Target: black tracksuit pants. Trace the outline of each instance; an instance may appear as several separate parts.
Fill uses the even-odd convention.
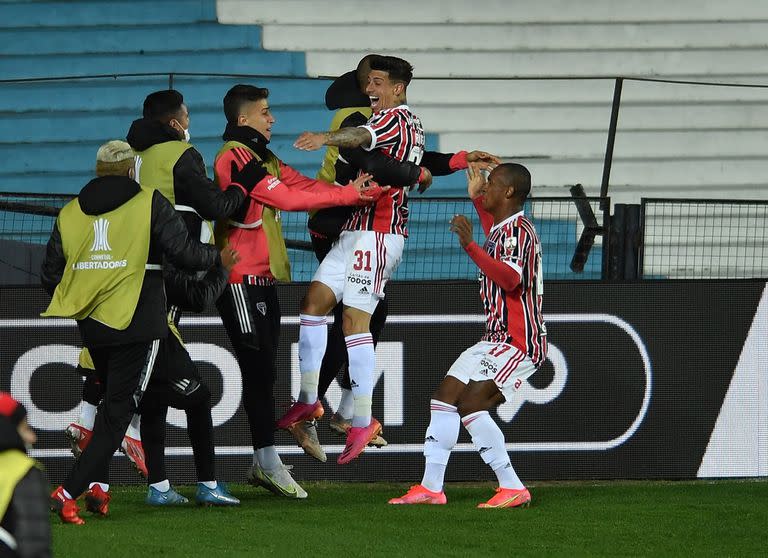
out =
[[[106,474],[112,455],[118,448],[149,381],[159,348],[159,339],[155,341],[105,347],[89,347],[98,380],[104,387],[104,396],[97,412],[91,441],[76,462],[63,484],[64,489],[76,499],[88,488],[90,482],[98,480],[106,480]]]
[[[185,410],[187,420],[187,432],[193,452],[198,481],[215,481],[215,453],[211,412],[211,393],[200,377],[199,372],[186,349],[173,334],[169,333],[168,337],[161,342],[158,358],[152,378],[139,408],[141,416],[141,434],[148,474],[148,484],[157,483],[168,478],[165,467],[166,420],[168,407]]]
[[[254,450],[274,445],[275,415],[274,384],[276,377],[276,359],[279,342],[281,313],[276,287],[272,285],[262,285],[240,283],[229,284],[216,303],[227,333],[235,351],[242,377],[243,403],[251,433]]]
[[[169,334],[168,338],[161,341],[158,355],[150,382],[138,410],[142,417],[141,433],[149,484],[167,479],[164,456],[165,450],[167,408],[171,407],[185,411],[187,420],[187,430],[193,452],[198,480],[215,480],[215,453],[211,412],[211,393],[200,377],[197,369],[187,352],[175,336]],[[77,367],[84,377],[83,400],[95,406],[99,405],[103,398],[105,387],[96,374]],[[97,472],[93,480],[108,483],[108,467]]]

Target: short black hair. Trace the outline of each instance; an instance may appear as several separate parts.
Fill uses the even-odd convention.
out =
[[[403,59],[392,56],[383,56],[375,55],[370,58],[370,66],[371,70],[383,71],[388,73],[390,81],[403,82],[407,86],[413,78],[413,67],[410,63]]]
[[[381,55],[375,54],[368,54],[361,59],[358,64],[355,71],[357,80],[360,85],[362,91],[365,87],[367,78],[371,68],[370,65],[372,59],[377,57],[381,57]]]
[[[269,90],[266,88],[262,88],[251,85],[242,84],[238,84],[230,88],[225,95],[223,101],[223,110],[228,123],[236,123],[242,107],[245,103],[258,101],[269,97]]]
[[[520,202],[524,202],[531,190],[531,175],[529,170],[523,165],[515,163],[503,163],[494,168],[493,173],[498,174],[504,186],[514,186],[515,190],[515,196]]]
[[[172,89],[153,92],[145,98],[143,106],[143,117],[152,120],[166,122],[172,118],[176,117],[181,109],[184,99],[181,93]]]

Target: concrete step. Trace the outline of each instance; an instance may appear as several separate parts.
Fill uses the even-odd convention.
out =
[[[408,100],[415,106],[432,104],[437,105],[508,105],[565,104],[574,105],[612,102],[614,87],[614,79],[585,80],[581,79],[506,79],[502,80],[448,79],[431,80],[419,78],[418,73],[408,88]],[[624,80],[622,88],[622,103],[667,103],[684,102],[689,103],[743,101],[768,101],[768,75],[749,76],[730,76],[719,81],[757,85],[764,87],[739,87],[711,86]],[[689,81],[718,82],[717,77],[702,75],[688,77]],[[670,76],[673,80],[681,76]]]
[[[12,28],[29,27],[36,28],[51,27],[123,25],[142,25],[150,21],[157,25],[160,33],[163,25],[172,24],[216,21],[216,3],[212,0],[164,0],[160,2],[153,0],[131,0],[75,1],[62,2],[0,2],[0,27]]]
[[[594,22],[725,21],[745,21],[768,20],[768,5],[754,0],[733,0],[727,4],[707,2],[703,3],[696,0],[647,0],[641,3],[617,2],[610,0],[590,0],[588,9],[581,3],[568,0],[521,0],[511,3],[506,0],[484,0],[480,2],[468,2],[464,0],[431,0],[419,2],[408,0],[390,0],[385,9],[372,5],[368,8],[356,0],[337,0],[332,10],[318,9],[314,0],[261,0],[256,7],[251,0],[217,0],[217,10],[219,22],[237,24],[257,23],[304,24],[383,24],[402,25],[404,20],[413,24],[458,23],[491,23]]]
[[[76,194],[89,181],[94,177],[93,170],[74,171],[38,172],[29,172],[9,174],[0,174],[0,192],[44,192],[54,194]],[[315,162],[307,164],[298,164],[292,165],[296,170],[308,176],[314,176],[318,167]],[[204,155],[205,161],[212,161],[215,151],[208,156]],[[213,169],[208,167],[207,171],[209,177],[213,177]]]
[[[613,203],[638,203],[642,197],[660,198],[721,199],[768,199],[765,184],[754,181],[766,164],[764,160],[751,159],[729,160],[640,161],[630,162],[618,160],[614,162],[609,195]],[[74,193],[93,177],[92,160],[97,144],[92,144],[84,148],[67,146],[45,153],[47,162],[55,162],[56,166],[53,172],[41,172],[41,165],[21,162],[0,175],[0,192],[29,192]],[[558,196],[567,198],[569,185],[583,183],[588,195],[599,195],[603,161],[545,161],[520,159],[533,172],[533,195],[537,197]],[[423,197],[466,197],[466,180],[462,172],[446,177],[436,177],[432,186]],[[285,161],[307,176],[315,176],[320,161],[301,162],[284,155]],[[220,143],[201,146],[204,158],[210,165]],[[422,197],[415,193],[413,198]],[[72,158],[76,164],[69,164]],[[210,167],[207,172],[212,176]]]
[[[17,113],[50,111],[52,98],[56,99],[55,107],[57,111],[116,111],[139,110],[145,96],[152,92],[169,87],[168,76],[155,78],[131,78],[12,83],[0,84],[0,114],[11,112]],[[173,87],[184,95],[185,101],[193,112],[200,106],[219,107],[221,100],[228,89],[237,83],[246,83],[268,88],[270,92],[269,104],[273,107],[322,105],[328,81],[295,78],[283,79],[197,77],[173,76]]]
[[[147,73],[188,72],[236,74],[252,74],[290,76],[305,76],[304,56],[298,53],[257,51],[249,49],[236,49],[211,52],[176,52],[137,54],[97,54],[5,56],[0,58],[0,74],[5,79],[15,79],[72,76],[109,75],[131,73]]]
[[[110,137],[125,137],[132,121],[141,116],[139,108],[133,111],[40,113],[6,114],[0,116],[0,145],[9,143],[66,142],[95,141]],[[276,120],[273,130],[275,134],[286,136],[285,141],[293,141],[302,132],[308,129],[321,130],[326,128],[330,119],[330,111],[319,108],[276,107],[274,113]],[[220,137],[224,130],[226,122],[221,107],[196,108],[190,103],[190,131],[194,140]],[[135,103],[140,107],[144,97],[139,97]]]
[[[427,130],[439,133],[454,132],[502,132],[510,130],[519,131],[607,131],[610,123],[611,107],[608,103],[599,105],[472,106],[452,107],[411,106]],[[762,129],[768,121],[768,102],[716,103],[649,105],[622,105],[619,112],[618,130],[667,130],[671,131],[733,129]]]
[[[104,141],[94,141],[71,143],[22,144],[8,144],[0,145],[0,159],[5,161],[0,176],[16,173],[37,173],[47,169],[54,169],[58,172],[88,172],[95,164],[95,155],[98,148]],[[310,165],[315,171],[319,168],[323,152],[308,152],[296,150],[292,146],[294,138],[277,138],[269,145],[289,165]],[[193,141],[203,156],[206,164],[211,165],[222,143],[221,138],[206,138]],[[109,138],[122,136],[105,136]],[[44,189],[35,191],[48,191]]]
[[[519,52],[500,51],[488,52],[443,52],[429,51],[409,52],[405,57],[415,68],[416,76],[429,77],[457,76],[476,77],[535,77],[598,76],[602,77],[625,76],[683,76],[704,74],[714,76],[753,75],[765,75],[768,71],[768,61],[762,48],[726,49],[679,50],[634,50],[630,49],[605,51],[596,50],[551,52],[542,50]],[[340,68],[353,68],[366,52],[359,50],[335,50],[331,51],[309,51],[306,55],[306,66],[309,76],[325,76],[338,74]]]
[[[693,129],[681,131],[630,131],[620,130],[616,137],[614,156],[628,159],[634,158],[714,157],[764,156],[768,151],[768,129],[746,130],[741,129],[701,131]],[[564,131],[447,133],[439,135],[441,148],[447,152],[454,152],[463,148],[470,149],[475,148],[493,152],[509,158],[550,158],[599,158],[604,156],[607,142],[607,132]]]
[[[440,24],[402,24],[394,26],[390,24],[351,25],[339,22],[325,25],[290,25],[268,24],[263,27],[264,48],[271,50],[317,51],[356,50],[363,44],[372,52],[391,53],[401,56],[412,51],[497,51],[553,51],[552,56],[557,56],[559,51],[582,50],[631,50],[725,48],[765,48],[768,34],[768,21],[731,23],[691,21],[687,22],[601,23],[515,23],[470,24],[462,23]]]
[[[43,29],[37,28],[0,28],[0,55],[52,54],[117,53],[135,53],[140,54],[156,52],[195,51],[250,48],[261,49],[261,33],[257,26],[224,27],[216,23],[187,23],[170,25],[135,25],[115,27],[59,27]]]
[[[611,186],[609,194],[615,203],[617,196],[625,195],[621,202],[636,203],[642,197],[680,197],[699,198],[768,199],[768,190],[763,183],[757,183],[756,178],[762,175],[766,166],[765,157],[733,158],[704,158],[627,160],[614,157],[611,173]],[[598,195],[602,178],[603,160],[543,159],[519,159],[531,171],[537,196],[567,195],[567,185],[582,183],[588,195]]]

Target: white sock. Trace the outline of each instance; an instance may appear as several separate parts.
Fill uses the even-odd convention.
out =
[[[375,364],[375,353],[371,333],[363,333],[345,337],[348,355],[351,389],[354,399],[354,405],[352,427],[365,427],[370,424],[372,415],[371,410],[373,387],[373,375]]]
[[[305,403],[315,403],[318,398],[318,387],[320,370],[327,345],[327,328],[325,316],[314,316],[300,313],[299,348],[299,357],[301,377],[301,384],[299,396],[299,401]]]
[[[73,498],[69,492],[62,488],[62,494],[68,499],[73,499]]]
[[[478,411],[462,418],[462,422],[472,438],[473,443],[484,462],[488,464],[495,472],[499,481],[500,487],[520,490],[525,488],[513,468],[506,450],[504,436],[501,430],[486,411]]]
[[[140,429],[140,414],[134,414],[130,423],[126,431],[125,436],[127,436],[140,441],[141,440]]]
[[[168,492],[170,489],[170,483],[168,479],[165,479],[165,480],[155,483],[150,484],[149,486],[161,492]]]
[[[507,488],[517,490],[521,490],[525,488],[511,464],[509,461],[506,465],[494,470],[498,480],[500,488]]]
[[[199,481],[198,484],[203,485],[209,489],[213,490],[217,488],[218,485],[216,480],[212,480],[214,481]]]
[[[443,488],[445,472],[452,449],[457,441],[460,428],[460,419],[456,407],[432,398],[430,403],[431,413],[430,423],[426,432],[423,452],[426,460],[424,475],[421,484],[430,491],[441,492]]]
[[[89,403],[85,401],[82,401],[80,409],[80,413],[78,421],[78,424],[89,430],[93,430],[97,408],[96,406]]]
[[[92,482],[90,483],[89,484],[89,489],[91,489],[95,486],[98,485],[104,492],[108,492],[109,490],[109,484],[100,482]]]
[[[338,408],[336,412],[343,418],[348,420],[353,417],[354,407],[354,397],[352,392],[350,389],[342,388],[342,393],[340,402]]]
[[[278,468],[283,464],[276,450],[276,446],[269,446],[267,447],[256,449],[255,458],[257,463],[262,469],[271,471]]]

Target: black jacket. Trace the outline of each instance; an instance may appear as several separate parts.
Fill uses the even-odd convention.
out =
[[[191,274],[180,270],[170,265],[166,264],[163,271],[168,307],[175,307],[179,310],[201,313],[207,308],[212,306],[224,290],[228,281],[229,273],[222,265],[218,265],[211,269],[200,279],[196,274]],[[174,309],[174,320],[177,326],[180,312]]]
[[[152,201],[151,228],[148,263],[161,264],[165,259],[180,268],[192,270],[206,270],[221,262],[216,247],[202,244],[190,237],[184,221],[165,198],[158,191],[154,191]],[[105,346],[141,342],[162,338],[167,335],[166,302],[161,271],[146,271],[138,303],[132,321],[125,330],[119,331],[89,318],[77,321],[83,342],[88,347]],[[139,185],[127,177],[106,176],[94,179],[85,186],[78,196],[81,208],[87,215],[99,215],[118,208],[141,191]],[[45,259],[41,269],[41,283],[51,295],[62,278],[66,262],[57,221],[47,246]]]
[[[245,198],[245,194],[241,188],[232,186],[223,191],[206,175],[206,169],[202,156],[194,147],[190,146],[180,157],[173,168],[173,181],[175,204],[190,206],[205,220],[214,220],[230,216],[238,209]],[[153,120],[143,118],[134,121],[129,129],[126,140],[135,151],[143,151],[157,144],[179,140],[177,131],[169,126]],[[183,216],[192,236],[199,238],[201,219],[188,212],[184,212]]]
[[[17,556],[25,558],[46,558],[51,556],[51,532],[49,512],[48,482],[42,470],[37,467],[32,467],[16,486],[10,503],[5,513],[0,519],[0,527],[12,535],[18,545],[15,554],[0,541],[0,556]],[[20,450],[25,451],[24,445],[14,425],[8,419],[0,418],[0,452]]]

